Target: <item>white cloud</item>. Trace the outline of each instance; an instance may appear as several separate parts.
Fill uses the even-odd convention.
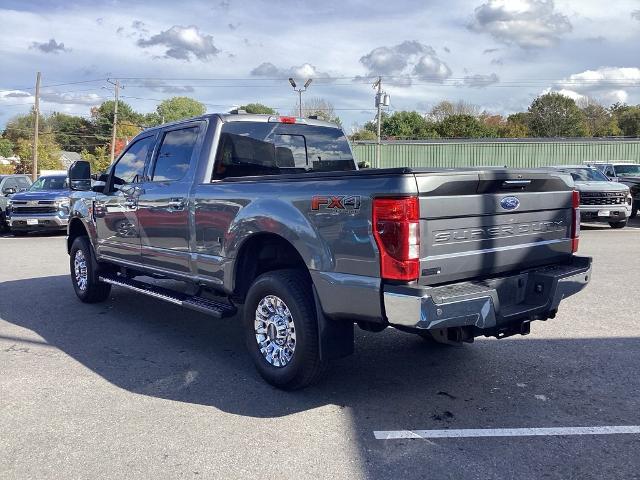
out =
[[[552,89],[575,99],[580,99],[586,97],[594,98],[604,103],[627,102],[630,96],[627,89],[640,87],[640,68],[632,67],[603,67],[593,70],[588,70],[571,75],[554,83]]]
[[[164,55],[167,58],[171,58],[189,61],[193,56],[202,61],[206,60],[217,55],[221,51],[213,44],[213,36],[202,33],[196,25],[184,26],[175,25],[170,28],[146,39],[142,38],[137,41],[137,45],[141,47],[161,46],[166,47]]]
[[[551,47],[564,35],[572,31],[572,26],[568,17],[556,11],[553,0],[489,0],[475,9],[473,20],[469,25],[470,29],[477,32],[488,33],[496,40],[506,44],[514,44],[526,49]]]
[[[252,69],[250,73],[254,76],[258,76],[278,78],[279,77],[285,78],[292,77],[296,79],[321,78],[325,78],[329,77],[329,74],[318,70],[317,67],[309,63],[304,63],[298,66],[292,66],[288,68],[281,68],[269,62],[263,62],[263,63]]]
[[[381,75],[394,77],[391,83],[408,87],[411,83],[411,76],[417,76],[421,81],[441,83],[452,75],[450,67],[438,57],[435,51],[431,46],[423,44],[417,41],[405,41],[393,46],[382,46],[374,49],[360,58],[360,62],[367,70],[367,76]]]

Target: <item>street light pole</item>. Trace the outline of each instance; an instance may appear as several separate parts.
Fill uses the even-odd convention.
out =
[[[293,78],[289,78],[289,82],[295,91],[298,92],[299,98],[299,116],[301,119],[303,115],[302,112],[302,93],[306,91],[309,86],[312,82],[312,78],[307,79],[303,87],[298,89],[295,81]]]

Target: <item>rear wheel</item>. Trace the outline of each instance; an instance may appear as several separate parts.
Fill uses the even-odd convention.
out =
[[[624,228],[627,224],[627,220],[623,220],[625,221],[611,222],[609,222],[611,228],[618,229]]]
[[[243,318],[246,344],[250,355],[259,373],[267,382],[276,387],[288,390],[300,389],[318,381],[326,370],[327,362],[320,359],[317,320],[310,281],[304,272],[296,270],[281,270],[265,273],[257,278],[249,289],[244,307]]]
[[[632,210],[631,214],[629,218],[634,218],[637,216],[638,208],[638,203],[637,201],[633,201]]]
[[[86,303],[95,303],[103,301],[107,299],[111,289],[111,285],[98,280],[98,273],[94,268],[93,253],[88,237],[82,236],[76,238],[72,245],[70,253],[70,263],[71,277],[75,292],[79,299]]]

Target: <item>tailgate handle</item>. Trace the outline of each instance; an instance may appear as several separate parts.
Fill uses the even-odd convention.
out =
[[[527,186],[531,184],[531,180],[506,180],[502,182],[501,188],[507,189],[512,188],[522,188]]]

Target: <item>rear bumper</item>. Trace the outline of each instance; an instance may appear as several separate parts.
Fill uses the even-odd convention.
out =
[[[573,257],[570,263],[533,269],[517,274],[476,282],[466,282],[435,287],[385,285],[383,294],[386,319],[390,324],[406,328],[423,330],[470,326],[483,330],[497,329],[516,322],[549,318],[554,316],[562,299],[574,294],[583,289],[590,280],[592,259],[588,257]]]

